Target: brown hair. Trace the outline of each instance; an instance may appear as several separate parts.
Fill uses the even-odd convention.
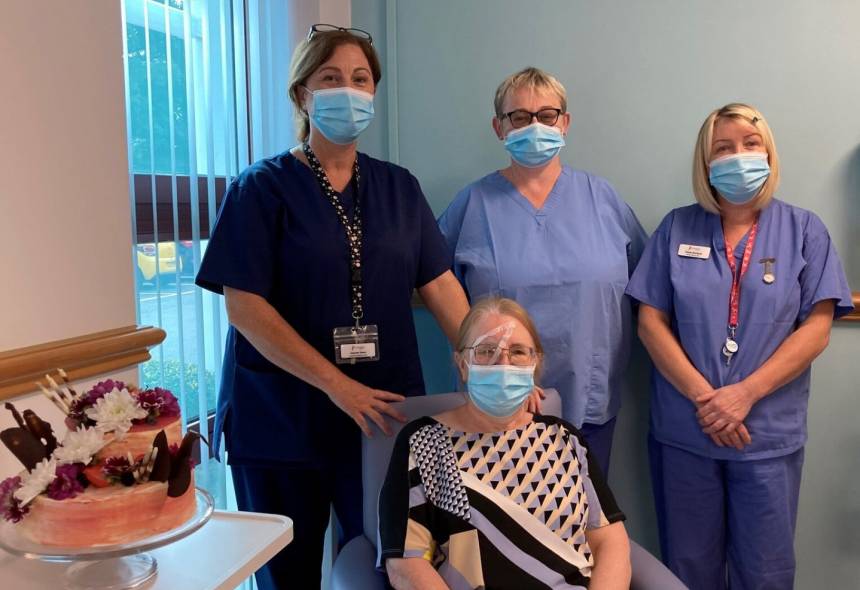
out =
[[[480,300],[473,305],[461,324],[458,334],[455,354],[462,359],[463,352],[471,345],[475,338],[474,331],[479,322],[488,315],[496,315],[505,316],[515,319],[525,327],[534,342],[534,347],[537,354],[537,361],[535,371],[535,380],[539,377],[541,371],[544,352],[540,338],[536,328],[527,311],[518,303],[512,299],[492,296]]]
[[[704,209],[712,213],[720,214],[720,208],[716,190],[709,183],[709,168],[714,126],[719,119],[730,118],[743,120],[754,126],[762,136],[763,143],[768,155],[770,173],[768,178],[753,201],[755,210],[760,210],[766,206],[773,197],[779,183],[780,173],[779,159],[770,127],[762,114],[754,107],[741,103],[730,103],[710,113],[700,128],[694,149],[692,182],[695,198]]]
[[[375,86],[380,82],[382,76],[380,62],[377,54],[370,41],[347,32],[336,30],[337,31],[316,32],[310,40],[305,39],[296,47],[291,60],[288,92],[294,107],[294,114],[297,130],[297,138],[302,142],[306,141],[309,135],[310,127],[308,114],[304,109],[299,93],[309,77],[321,66],[330,59],[335,50],[341,45],[352,44],[358,46],[367,58]]]

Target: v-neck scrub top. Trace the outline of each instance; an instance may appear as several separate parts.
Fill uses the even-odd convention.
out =
[[[288,152],[254,163],[230,184],[196,279],[199,286],[221,294],[225,286],[259,295],[272,305],[299,335],[327,359],[334,362],[333,328],[353,325],[350,289],[350,271],[345,232],[330,201],[323,196],[313,171]],[[431,281],[449,269],[446,245],[416,179],[405,169],[358,153],[363,231],[362,256],[364,323],[378,325],[380,360],[338,366],[345,374],[370,387],[410,396],[425,394],[411,307],[412,290]],[[261,465],[326,461],[342,450],[344,444],[359,444],[359,431],[352,419],[333,404],[326,394],[267,361],[240,332],[231,326],[228,332],[216,420],[215,449],[223,427],[230,463]],[[351,219],[353,210],[353,183],[348,185],[341,196]]]
[[[813,213],[775,199],[760,212],[757,234],[747,272],[741,282],[738,326],[735,338],[740,348],[728,365],[721,351],[726,339],[732,276],[727,257],[720,216],[706,211],[697,204],[673,210],[666,216],[652,236],[626,290],[631,297],[670,315],[672,330],[692,363],[714,388],[740,382],[764,364],[808,316],[816,302],[835,300],[835,318],[852,311],[851,294],[838,256],[823,222]],[[753,442],[740,451],[715,445],[700,429],[693,405],[655,368],[652,374],[651,418],[653,436],[660,442],[715,459],[758,459],[787,455],[800,449],[807,439],[806,424],[811,368],[753,405],[745,421]],[[682,245],[710,247],[708,258],[683,257],[678,251]],[[764,258],[773,258],[774,283],[764,281]],[[732,250],[739,269],[747,236]]]
[[[453,269],[472,301],[493,295],[514,299],[527,310],[535,323],[545,351],[542,385],[557,388],[563,400],[564,418],[579,427],[584,423],[603,424],[615,416],[620,406],[622,374],[627,365],[633,328],[630,302],[623,293],[648,237],[630,208],[603,178],[565,166],[541,209],[536,209],[498,170],[464,188],[438,220],[451,252]]]

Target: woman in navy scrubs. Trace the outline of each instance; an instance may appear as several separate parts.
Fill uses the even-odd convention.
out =
[[[341,544],[362,531],[361,430],[370,435],[371,420],[387,433],[385,417],[403,418],[389,403],[425,393],[412,317],[411,296],[415,288],[452,342],[469,305],[449,266],[447,248],[416,179],[407,170],[357,152],[356,140],[373,118],[373,96],[381,76],[378,58],[367,32],[317,24],[293,54],[289,91],[297,116],[301,145],[248,167],[229,187],[197,278],[197,285],[224,295],[230,321],[216,421],[215,448],[223,431],[240,509],[284,514],[293,519],[295,540],[256,575],[260,588],[319,588],[324,533],[332,503],[341,526]]]
[[[669,212],[651,238],[626,290],[639,304],[639,334],[656,367],[652,378],[650,456],[663,560],[692,589],[792,589],[795,569],[793,542],[806,432],[811,362],[826,348],[833,319],[852,310],[851,296],[842,267],[824,223],[813,213],[773,198],[779,179],[779,162],[771,131],[760,111],[737,102],[713,111],[701,128],[694,153],[693,184],[698,203]]]

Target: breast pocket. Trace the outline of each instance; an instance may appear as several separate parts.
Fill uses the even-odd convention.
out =
[[[786,271],[774,273],[774,282],[766,283],[763,279],[763,273],[759,264],[755,267],[751,267],[743,283],[741,305],[746,304],[752,308],[747,320],[753,323],[792,323],[796,321],[799,313],[801,292],[798,277]]]
[[[711,310],[727,305],[731,282],[730,276],[722,274],[720,268],[716,263],[713,252],[708,259],[701,259],[674,255],[671,261],[671,279],[674,295],[674,313],[679,323],[701,323],[706,321],[705,309]]]

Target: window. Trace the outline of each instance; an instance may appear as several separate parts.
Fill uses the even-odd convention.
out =
[[[152,352],[152,359],[141,366],[141,386],[169,388],[179,397],[186,423],[200,420],[201,432],[206,433],[209,416],[214,412],[227,323],[222,298],[196,288],[193,282],[223,195],[231,179],[248,164],[248,152],[244,4],[241,0],[123,0],[123,22],[125,50],[127,144],[134,244],[131,261],[135,271],[138,324],[163,327],[168,338]],[[226,506],[226,474],[222,465],[214,465],[203,448],[196,481],[215,495],[218,506]]]

